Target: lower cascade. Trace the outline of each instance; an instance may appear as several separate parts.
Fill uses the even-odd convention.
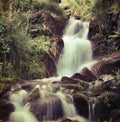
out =
[[[89,114],[89,120],[87,120],[83,117],[79,116],[74,105],[74,101],[71,94],[69,93],[72,91],[67,91],[64,87],[60,86],[59,82],[54,82],[60,80],[62,76],[70,76],[77,72],[80,72],[82,68],[92,61],[92,50],[90,41],[87,38],[89,30],[89,22],[84,22],[75,19],[71,17],[66,27],[63,35],[64,47],[63,51],[59,59],[57,69],[58,77],[39,79],[29,83],[32,86],[26,90],[23,90],[23,86],[19,85],[19,90],[13,90],[10,96],[10,100],[13,105],[14,105],[15,109],[15,111],[11,113],[9,121],[12,122],[55,122],[59,121],[60,118],[69,118],[76,121],[81,122],[86,122],[91,121],[91,117]],[[91,104],[89,106],[91,110]],[[27,82],[25,85],[27,86]]]

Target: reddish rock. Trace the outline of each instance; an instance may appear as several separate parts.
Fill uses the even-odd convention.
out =
[[[95,74],[97,75],[95,76],[99,76],[105,74],[109,74],[113,73],[114,70],[120,67],[120,51],[118,51],[113,53],[109,56],[107,57],[106,57],[99,61],[95,64],[93,65],[92,70],[94,73]]]
[[[86,77],[85,77],[79,73],[76,73],[70,77],[74,79],[79,79],[85,81],[87,80]]]
[[[61,82],[61,83],[66,84],[73,84],[80,83],[78,81],[73,79],[74,78],[64,77],[66,76],[62,77]]]
[[[81,72],[82,76],[83,76],[87,79],[85,80],[90,82],[91,81],[93,81],[97,80],[96,76],[92,73],[92,70],[91,72],[88,68],[84,68]]]
[[[43,60],[45,61],[43,61],[45,65],[47,70],[46,73],[46,77],[48,77],[56,75],[57,70],[56,63],[55,59],[50,55],[46,54],[45,53]]]
[[[77,79],[78,79],[89,82],[94,81],[97,79],[93,73],[87,68],[85,68],[80,72],[82,73],[76,73],[70,78]]]

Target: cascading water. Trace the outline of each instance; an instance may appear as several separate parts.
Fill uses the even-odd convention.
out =
[[[11,113],[10,118],[10,122],[39,122],[37,120],[30,111],[30,109],[29,111],[30,107],[29,103],[24,104],[24,103],[28,96],[28,94],[25,90],[21,90],[16,93],[13,93],[10,97],[11,102],[14,106],[15,107],[15,111]]]
[[[96,102],[95,104],[95,98],[91,97],[90,98],[89,102],[88,100],[89,113],[89,120],[87,121],[91,122],[95,122],[95,119],[94,121],[95,118],[94,119],[95,116],[95,106]]]
[[[90,41],[87,38],[88,33],[89,29],[89,22],[82,22],[73,18],[72,17],[69,21],[68,25],[66,27],[63,37],[64,43],[64,47],[63,52],[60,57],[58,64],[57,71],[59,77],[55,77],[46,79],[46,78],[38,80],[34,80],[34,86],[31,93],[24,90],[21,90],[17,92],[12,94],[10,97],[11,103],[13,103],[15,110],[11,115],[10,118],[10,122],[52,122],[60,118],[65,117],[77,120],[81,122],[86,122],[86,119],[83,118],[78,115],[76,110],[74,104],[71,94],[67,94],[61,90],[60,86],[55,86],[56,82],[52,83],[53,81],[57,81],[61,79],[62,76],[70,76],[77,72],[80,72],[81,68],[82,67],[92,60],[92,50]],[[35,98],[36,96],[36,92],[35,94],[33,93],[36,89],[40,92],[37,93],[38,100],[31,102],[31,108],[29,103],[27,100],[32,93]],[[35,114],[33,116],[32,112],[33,113]],[[37,116],[37,119],[34,117]],[[26,100],[27,102],[23,101]],[[36,82],[37,86],[35,84]]]
[[[89,22],[83,22],[83,23],[79,20],[77,20],[73,18],[72,17],[69,21],[68,25],[67,25],[63,36],[64,46],[63,52],[60,57],[58,64],[58,69],[57,67],[58,75],[60,76],[67,75],[65,76],[70,76],[77,72],[80,72],[82,66],[92,61],[92,47],[90,42],[87,38],[89,30]]]

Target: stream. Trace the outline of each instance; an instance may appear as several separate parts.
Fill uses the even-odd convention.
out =
[[[71,94],[64,88],[60,86],[59,82],[63,76],[67,76],[69,77],[73,75],[75,73],[79,72],[86,66],[89,68],[93,60],[92,57],[92,48],[91,43],[87,38],[89,30],[89,22],[83,22],[74,18],[70,18],[70,19],[67,24],[63,34],[64,48],[61,55],[60,56],[57,67],[57,71],[58,77],[54,77],[41,79],[32,80],[34,81],[30,83],[32,87],[28,90],[26,90],[22,89],[21,85],[20,85],[18,90],[15,86],[11,91],[10,98],[10,102],[14,105],[15,109],[15,111],[11,113],[10,117],[9,122],[54,122],[60,119],[61,118],[68,118],[72,120],[76,120],[80,122],[93,122],[91,118],[94,118],[94,109],[95,105],[93,99],[90,99],[89,104],[89,118],[88,120],[79,115],[78,114],[76,109],[74,105],[74,101]]]

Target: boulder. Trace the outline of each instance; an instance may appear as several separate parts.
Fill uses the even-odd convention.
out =
[[[107,121],[115,122],[119,122],[120,121],[116,121],[120,119],[120,94],[111,92],[112,91],[108,92],[108,91],[103,93],[98,97],[96,98],[98,98],[96,102],[95,113],[96,118],[100,120],[102,122],[106,120]]]
[[[100,76],[104,74],[112,74],[114,70],[120,67],[120,52],[119,51],[112,53],[110,56],[106,57],[105,57],[101,60],[97,62],[97,63],[93,65],[91,69],[92,69],[92,71],[96,76]]]
[[[74,94],[73,95],[74,103],[77,110],[78,114],[86,118],[88,118],[88,114],[89,116],[88,111],[88,97],[85,95],[80,93],[76,93]]]
[[[5,100],[0,100],[0,120],[7,121],[9,118],[10,113],[14,111],[14,106],[10,103]]]
[[[111,121],[112,122],[119,122],[120,120],[120,109],[113,109],[110,113],[109,117]]]
[[[63,117],[63,111],[61,101],[58,97],[52,94],[48,93],[48,97],[47,95],[46,98],[42,98],[34,101],[31,101],[31,110],[32,112],[36,117],[39,121],[50,121],[55,120],[59,118]]]
[[[76,73],[71,76],[71,78],[75,79],[79,79],[87,82],[95,81],[97,79],[96,76],[92,73],[93,72],[88,69],[88,68],[84,68],[80,73]]]
[[[38,11],[34,13],[33,14],[30,19],[30,22],[32,25],[29,31],[30,31],[34,38],[35,37],[38,35],[36,34],[40,35],[42,31],[43,28],[39,28],[34,26],[36,24],[42,25],[43,24],[45,25],[47,30],[46,31],[47,33],[46,34],[50,36],[51,36],[52,33],[54,33],[54,34],[58,35],[62,35],[62,32],[64,28],[65,22],[64,17],[62,21],[62,19],[58,19],[56,16],[58,15],[55,15],[48,11],[44,11],[40,10],[42,11]],[[51,33],[49,32],[53,32]]]
[[[91,83],[87,91],[88,96],[97,96],[101,94],[103,92],[108,89],[110,89],[110,88],[112,84],[112,80],[114,80],[114,77],[110,75],[101,75],[103,76],[99,77],[99,79]]]
[[[63,78],[62,76],[61,83],[64,84],[75,84],[79,83],[78,80],[73,80],[75,79],[71,78],[64,76]]]
[[[79,91],[83,91],[87,89],[88,89],[89,85],[88,83],[82,80],[73,78],[66,77],[62,77],[61,82],[60,82],[62,86],[68,89],[73,89],[75,93],[76,92],[78,91],[81,92]]]
[[[76,73],[72,75],[71,78],[75,79],[79,79],[85,81],[87,81],[87,78],[81,74],[80,73]]]
[[[86,81],[88,81],[88,82],[97,80],[96,76],[92,73],[93,72],[88,69],[89,68],[84,68],[81,72],[81,74],[84,78],[85,76]]]

